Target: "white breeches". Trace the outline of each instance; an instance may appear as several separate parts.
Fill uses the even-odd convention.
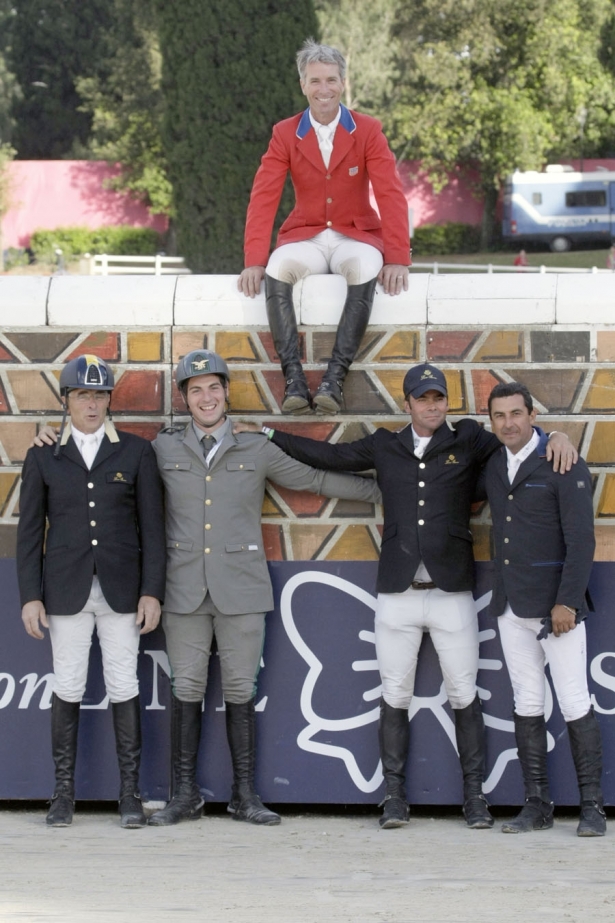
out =
[[[375,619],[375,634],[377,658],[382,680],[383,697],[391,707],[408,709],[413,695],[418,655],[424,631],[429,632],[438,656],[448,699],[453,709],[463,709],[472,703],[477,693],[476,683],[479,651],[477,613],[471,592],[448,593],[438,589],[420,590],[410,588],[402,593],[378,595]]]
[[[584,621],[577,625],[573,630],[558,637],[550,633],[546,639],[537,640],[537,636],[543,627],[540,619],[517,617],[508,605],[499,620],[500,639],[513,689],[515,710],[519,716],[528,717],[544,715],[545,707],[545,667],[548,662],[556,695],[564,720],[568,722],[583,717],[590,709],[586,662],[586,631]]]
[[[140,628],[136,624],[136,613],[116,613],[109,606],[101,590],[98,578],[94,577],[90,595],[82,611],[74,615],[54,615],[48,617],[55,679],[54,691],[58,697],[68,702],[81,702],[85,691],[88,671],[89,655],[93,633],[96,628],[102,655],[105,688],[112,703],[127,701],[138,695],[137,662],[139,648]]]
[[[328,228],[312,238],[298,242],[283,245],[272,252],[266,268],[266,273],[277,280],[294,284],[309,275],[333,273],[342,275],[349,285],[363,284],[377,277],[383,265],[383,257],[378,249],[368,244],[352,239]]]

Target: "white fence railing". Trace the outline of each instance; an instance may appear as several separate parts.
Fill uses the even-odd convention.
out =
[[[185,266],[184,257],[171,257],[159,254],[155,256],[122,256],[103,254],[99,254],[92,256],[86,255],[83,261],[86,265],[85,273],[90,275],[133,274],[166,275],[189,274],[190,270]]]
[[[162,255],[150,256],[121,256],[102,254],[92,256],[86,255],[82,262],[82,273],[93,275],[132,274],[165,275],[191,274],[182,257],[171,257]],[[514,273],[608,273],[612,270],[595,268],[581,268],[552,267],[543,265],[537,267],[533,266],[519,267],[495,264],[473,264],[415,261],[412,265],[413,269],[437,274],[443,271],[478,272],[495,273],[499,272]]]
[[[517,273],[521,272],[528,273],[591,273],[595,274],[602,273],[612,273],[610,269],[600,269],[596,267],[586,268],[573,268],[551,267],[542,265],[538,267],[529,266],[521,267],[493,264],[471,264],[432,262],[412,262],[412,268],[437,274],[442,270],[451,270],[492,273],[497,272]]]

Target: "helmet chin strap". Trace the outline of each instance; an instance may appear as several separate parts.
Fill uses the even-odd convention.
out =
[[[57,458],[59,457],[61,448],[63,441],[64,432],[66,425],[68,413],[68,407],[66,397],[63,400],[63,414],[59,432],[54,453],[54,457]]]
[[[53,457],[58,458],[60,454],[61,447],[67,442],[70,435],[70,431],[65,431],[68,418],[68,405],[66,395],[63,400],[63,414]],[[109,405],[104,423],[105,432],[110,442],[115,443],[119,442],[119,438],[112,419],[110,407]],[[68,422],[70,427],[70,420]]]
[[[104,424],[105,432],[108,438],[111,443],[115,443],[119,442],[119,437],[115,428],[112,418],[111,410],[109,405],[107,409],[107,413]]]

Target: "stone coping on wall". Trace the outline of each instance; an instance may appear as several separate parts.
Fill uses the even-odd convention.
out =
[[[264,292],[252,300],[237,291],[237,275],[151,276],[77,276],[60,274],[52,276],[0,276],[0,328],[93,326],[108,325],[137,327],[209,325],[228,328],[267,325]],[[428,274],[411,272],[409,290],[391,298],[377,287],[371,323],[375,325],[463,325],[467,326],[615,324],[615,274],[570,273],[566,274]],[[299,282],[293,290],[298,323],[308,326],[336,325],[342,309],[346,284],[339,275],[316,275]]]

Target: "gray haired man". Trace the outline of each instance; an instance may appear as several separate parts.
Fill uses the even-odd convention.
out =
[[[408,208],[393,156],[377,119],[347,109],[341,102],[345,87],[346,62],[338,50],[309,39],[296,56],[302,91],[310,105],[305,111],[274,125],[272,138],[255,178],[247,214],[245,233],[245,267],[237,285],[246,296],[255,297],[265,277],[268,319],[286,383],[282,411],[299,414],[310,411],[313,402],[300,359],[297,327],[293,301],[293,285],[310,274],[334,272],[343,275],[349,287],[329,364],[313,401],[317,412],[338,413],[343,401],[343,381],[359,347],[369,319],[377,280],[391,296],[408,288],[409,245]],[[289,171],[296,197],[295,206],[281,227],[273,253],[269,255],[274,222],[286,178]],[[370,204],[370,182],[379,208],[380,216]]]

